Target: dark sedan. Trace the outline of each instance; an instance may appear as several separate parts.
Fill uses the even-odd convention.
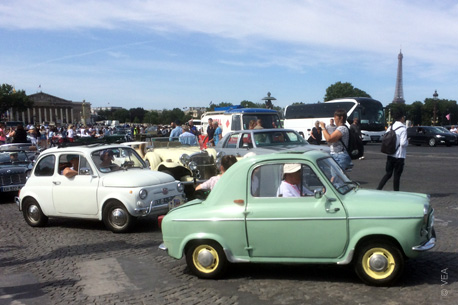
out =
[[[308,143],[300,134],[293,130],[289,129],[253,129],[249,130],[234,131],[225,135],[215,148],[219,152],[235,155],[241,157],[250,152],[257,155],[283,151],[297,151],[320,150],[329,152],[329,147],[324,145],[313,145]]]
[[[36,156],[32,153],[22,150],[14,150],[8,151],[4,151],[0,151],[0,192],[16,192],[23,187],[26,182],[28,176],[33,166],[33,158]]]
[[[444,144],[442,145],[450,146],[456,143],[456,138],[455,136],[445,132],[444,130],[435,126],[417,126],[415,127],[409,127],[407,130],[407,136],[409,139],[409,143],[416,145],[426,144],[433,147],[439,144]]]

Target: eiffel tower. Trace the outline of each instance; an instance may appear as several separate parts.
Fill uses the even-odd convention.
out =
[[[393,101],[393,103],[405,104],[405,102],[403,93],[403,89],[402,70],[402,62],[403,56],[401,50],[398,56],[398,60],[397,77],[396,82],[395,93]]]

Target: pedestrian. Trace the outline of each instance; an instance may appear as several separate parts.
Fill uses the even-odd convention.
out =
[[[207,140],[208,146],[213,146],[213,140],[215,128],[214,130],[213,126],[213,122],[212,118],[209,118],[208,121],[207,133],[203,140],[203,143],[204,145]]]
[[[179,137],[183,132],[180,121],[179,120],[175,120],[177,121],[171,123],[172,127],[174,127],[170,134],[169,139],[169,141],[178,140]]]
[[[2,123],[0,123],[0,145],[5,144],[6,142],[5,125]]]
[[[215,121],[214,123],[213,121],[214,133],[213,140],[214,146],[216,146],[222,138],[222,131],[221,127],[217,126],[219,125],[217,121]]]
[[[194,146],[198,144],[196,135],[193,134],[190,130],[189,126],[185,125],[182,126],[183,133],[180,135],[179,136],[179,141],[181,144]]]
[[[378,190],[382,190],[387,181],[394,175],[393,180],[393,191],[399,191],[400,187],[400,178],[402,174],[405,162],[406,154],[406,150],[408,143],[407,134],[405,124],[405,117],[402,111],[398,110],[394,112],[393,117],[395,121],[387,130],[395,130],[396,136],[396,146],[397,148],[395,153],[387,156],[386,164],[385,168],[386,172],[382,178],[377,188]]]
[[[354,118],[353,121],[353,122],[350,126],[350,130],[353,130],[358,136],[362,141],[362,135],[360,126],[358,118]],[[365,158],[366,157],[362,156],[358,159],[360,160],[364,160]]]
[[[335,122],[333,118],[331,118],[330,121],[329,125],[326,126],[326,130],[327,130],[329,134],[332,134],[335,130],[337,127],[335,124]]]
[[[315,123],[315,127],[312,128],[311,137],[310,135],[309,142],[312,144],[316,145],[320,145],[321,144],[322,136],[322,130],[320,126],[319,127],[319,123],[318,119]]]
[[[22,124],[19,124],[16,129],[10,133],[10,137],[12,137],[13,138],[12,143],[26,143],[27,141],[27,133],[24,128]]]
[[[347,117],[347,112],[343,109],[337,109],[334,113],[334,119],[337,127],[335,131],[331,134],[327,131],[325,122],[319,122],[323,132],[323,135],[330,146],[330,153],[332,157],[339,165],[344,171],[351,171],[353,164],[350,157],[347,152],[346,147],[348,147],[349,141],[349,129],[345,124]]]

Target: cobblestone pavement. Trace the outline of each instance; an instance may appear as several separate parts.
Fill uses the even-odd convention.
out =
[[[388,304],[392,305],[417,304],[458,304],[458,273],[457,244],[458,204],[457,199],[458,147],[438,147],[434,148],[409,146],[405,169],[401,182],[401,190],[432,194],[432,203],[436,211],[436,228],[438,243],[433,250],[425,253],[418,259],[407,261],[404,275],[396,286],[388,288],[378,288],[363,285],[350,267],[331,265],[281,265],[277,264],[259,265],[234,265],[228,275],[222,280],[200,280],[190,274],[184,260],[174,260],[158,249],[162,235],[153,219],[141,219],[131,234],[114,234],[106,230],[101,222],[66,219],[51,219],[48,226],[43,228],[32,228],[27,225],[10,197],[1,194],[0,205],[0,304],[228,304]],[[365,160],[357,160],[351,178],[360,182],[363,188],[375,188],[384,171],[385,156],[378,152],[380,146],[376,144],[367,144]],[[392,180],[387,183],[386,190],[392,190]]]

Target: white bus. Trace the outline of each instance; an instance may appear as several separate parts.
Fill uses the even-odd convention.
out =
[[[328,125],[331,118],[333,118],[335,110],[340,109],[347,111],[347,127],[351,124],[354,118],[358,118],[364,142],[379,142],[385,131],[385,118],[383,105],[379,101],[369,98],[356,97],[358,98],[346,98],[338,99],[322,103],[306,104],[290,105],[286,107],[284,114],[284,128],[293,129],[297,131],[307,140],[316,121],[323,121]]]

